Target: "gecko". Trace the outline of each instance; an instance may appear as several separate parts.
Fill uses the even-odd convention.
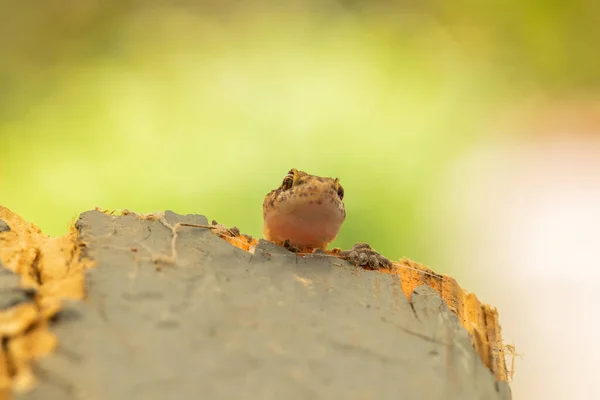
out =
[[[345,192],[338,178],[324,177],[314,175],[292,168],[284,177],[279,187],[266,194],[263,203],[263,234],[266,239],[297,253],[309,253],[319,250],[326,251],[328,246],[336,237],[346,217],[346,211],[343,201]],[[378,253],[367,243],[356,243],[350,250],[343,250],[336,248],[329,251],[332,255],[350,262],[355,265],[372,269],[389,268],[393,264],[387,258]]]

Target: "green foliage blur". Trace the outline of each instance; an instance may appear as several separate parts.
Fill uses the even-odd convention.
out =
[[[491,128],[503,110],[531,94],[553,97],[597,90],[600,83],[598,42],[600,3],[588,2],[412,2],[368,1],[266,2],[248,9],[226,2],[141,2],[56,0],[42,3],[29,1],[2,3],[0,46],[0,202],[52,235],[64,234],[72,217],[93,207],[130,210],[141,213],[170,209],[179,213],[200,213],[255,236],[262,235],[262,197],[293,167],[315,174],[339,177],[346,191],[347,221],[334,245],[345,248],[364,240],[392,259],[404,256],[427,263],[434,258],[438,244],[430,238],[445,228],[429,221],[429,198],[451,164],[486,136],[495,134]],[[438,265],[440,271],[457,266]]]

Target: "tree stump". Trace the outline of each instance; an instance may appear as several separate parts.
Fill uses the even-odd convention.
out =
[[[460,289],[455,281],[405,259],[396,264],[393,270],[384,272],[364,270],[325,253],[299,256],[267,241],[243,237],[224,240],[208,229],[180,224],[208,225],[206,217],[198,215],[178,215],[170,211],[142,216],[126,212],[118,216],[95,210],[81,214],[70,234],[52,239],[7,209],[0,206],[0,259],[5,267],[0,277],[0,325],[5,339],[0,361],[0,386],[4,398],[33,399],[210,399],[445,399],[511,399],[496,311]]]

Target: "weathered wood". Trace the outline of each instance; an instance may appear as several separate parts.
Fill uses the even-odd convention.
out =
[[[195,215],[182,216],[171,212],[142,217],[132,214],[113,216],[97,211],[84,212],[78,219],[74,250],[86,245],[85,255],[95,261],[95,268],[79,267],[85,277],[85,300],[66,302],[50,326],[58,340],[57,350],[33,363],[38,382],[34,390],[17,394],[18,399],[159,399],[170,398],[279,399],[283,398],[476,399],[510,399],[510,391],[506,382],[498,381],[474,348],[472,337],[434,289],[423,285],[412,291],[409,302],[400,275],[359,269],[324,253],[300,257],[268,242],[258,240],[253,254],[235,247],[205,229],[181,226],[180,222],[207,225],[206,217]],[[64,270],[61,282],[74,294],[74,276]],[[49,292],[48,299],[60,291],[59,285]],[[38,283],[38,293],[50,281]]]

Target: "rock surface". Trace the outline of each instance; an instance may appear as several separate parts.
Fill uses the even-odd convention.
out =
[[[410,303],[402,292],[398,276],[359,269],[326,254],[301,257],[261,240],[253,254],[235,248],[206,229],[174,225],[179,222],[207,225],[206,217],[195,215],[182,216],[167,211],[161,220],[130,215],[112,216],[94,210],[82,214],[77,224],[81,239],[87,243],[87,255],[98,263],[86,275],[87,299],[66,304],[51,328],[58,337],[58,349],[35,364],[38,385],[33,391],[15,396],[19,399],[197,399],[395,399],[424,400],[511,399],[507,383],[496,381],[475,351],[470,337],[434,290],[424,285],[415,290]]]

